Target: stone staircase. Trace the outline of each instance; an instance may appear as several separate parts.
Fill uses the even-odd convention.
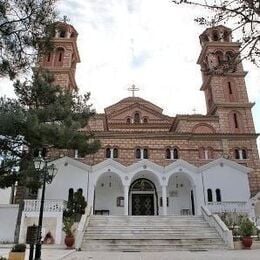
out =
[[[92,215],[90,218],[89,224],[83,238],[81,249],[88,251],[128,251],[132,252],[139,251],[159,251],[186,250],[201,250],[225,248],[224,243],[217,233],[215,229],[209,226],[202,217],[196,216],[102,216]]]

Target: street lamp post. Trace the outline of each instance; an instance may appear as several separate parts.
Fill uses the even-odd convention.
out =
[[[41,243],[42,227],[43,217],[44,207],[45,193],[46,183],[51,183],[56,174],[57,170],[54,166],[54,164],[48,166],[48,162],[43,160],[42,158],[38,158],[40,159],[35,160],[35,167],[37,171],[38,171],[40,175],[40,179],[42,180],[42,191],[39,216],[38,222],[37,237],[35,255],[35,260],[40,260],[41,258]]]

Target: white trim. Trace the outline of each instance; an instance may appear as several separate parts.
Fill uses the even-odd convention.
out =
[[[250,168],[237,163],[233,161],[222,158],[220,158],[198,168],[201,172],[213,167],[217,165],[220,165],[221,163],[225,165],[225,164],[233,168],[245,173],[251,172],[254,170]]]

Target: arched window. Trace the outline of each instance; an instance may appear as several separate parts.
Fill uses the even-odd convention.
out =
[[[212,202],[213,201],[212,190],[211,189],[207,189],[207,194],[208,202]]]
[[[140,123],[140,115],[137,111],[134,115],[134,123]]]
[[[110,148],[106,148],[106,158],[111,158],[111,149]]]
[[[61,66],[63,65],[64,53],[64,49],[62,48],[58,48],[55,53],[55,66]]]
[[[129,124],[131,123],[131,120],[129,116],[126,120],[126,123]]]
[[[237,133],[241,132],[243,127],[242,124],[242,117],[240,113],[235,111],[233,111],[229,113],[229,120],[231,131]]]
[[[118,158],[118,148],[114,148],[113,151],[113,158]]]
[[[228,88],[230,96],[231,95],[233,94],[231,83],[229,80],[228,84]]]
[[[50,52],[49,52],[47,56],[47,62],[51,62],[51,56],[52,56]]]
[[[227,85],[228,101],[232,102],[237,101],[237,95],[236,90],[233,85],[229,80],[227,83]]]
[[[234,59],[235,55],[232,51],[228,51],[226,54],[226,59],[228,62],[232,62]]]
[[[68,202],[71,202],[73,199],[74,193],[74,189],[72,188],[70,188],[68,192]]]
[[[174,148],[173,151],[173,159],[178,159],[179,157],[178,149],[176,148]]]
[[[207,98],[208,102],[208,106],[211,106],[212,104],[213,98],[212,94],[212,90],[210,86],[207,90],[207,92],[208,96],[207,94],[208,100]]]
[[[205,149],[202,147],[200,147],[199,150],[199,159],[205,159]]]
[[[148,159],[148,149],[144,148],[146,149],[143,149],[143,159]]]
[[[78,193],[82,195],[83,193],[83,189],[81,188],[80,187],[77,191]]]
[[[214,159],[214,151],[212,147],[208,147],[206,151],[207,153],[207,159]]]
[[[239,149],[235,149],[234,151],[234,155],[235,159],[240,159],[240,154]]]
[[[144,116],[143,121],[144,124],[148,123],[148,119],[149,118],[145,117]]]
[[[171,152],[169,148],[167,148],[165,152],[165,158],[167,159],[171,159]]]
[[[212,35],[213,41],[218,41],[219,39],[219,35],[218,31],[213,31]]]
[[[217,202],[221,202],[221,193],[220,189],[216,189],[216,200]]]
[[[242,149],[242,159],[247,159],[247,153],[246,149]]]
[[[222,52],[221,51],[217,51],[215,54],[218,62],[218,66],[219,65],[223,64],[224,56]]]
[[[224,32],[224,38],[223,36],[224,40],[224,41],[229,42],[229,35],[230,35],[228,31],[226,29]]]
[[[239,128],[238,122],[237,115],[236,113],[233,113],[233,117],[234,123],[235,128]]]
[[[65,30],[61,30],[60,32],[60,36],[61,38],[65,38],[66,35],[66,31]]]
[[[135,152],[135,155],[136,159],[140,159],[141,157],[141,151],[138,147]]]

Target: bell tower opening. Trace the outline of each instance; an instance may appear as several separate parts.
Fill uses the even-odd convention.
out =
[[[54,74],[55,80],[55,84],[59,85],[60,87],[69,91],[78,91],[77,85],[75,80],[75,76],[76,64],[80,62],[80,58],[77,46],[77,38],[78,34],[73,26],[64,22],[58,22],[54,24],[55,28],[55,34],[51,41],[53,45],[52,51],[41,56],[39,60],[39,68],[47,70]]]

